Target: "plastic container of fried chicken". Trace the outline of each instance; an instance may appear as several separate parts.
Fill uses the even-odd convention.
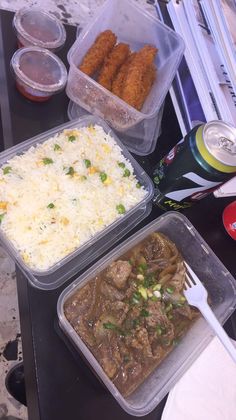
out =
[[[123,395],[116,385],[118,376],[121,369],[124,381],[132,374],[134,379],[138,373],[138,364],[145,359],[139,353],[135,354],[131,364],[124,370],[117,353],[117,348],[124,359],[128,364],[131,352],[120,345],[116,348],[112,339],[112,325],[103,324],[104,330],[103,335],[107,330],[110,349],[100,364],[93,354],[93,346],[100,343],[97,327],[101,326],[100,321],[106,322],[104,318],[96,320],[96,311],[99,306],[97,296],[99,278],[108,283],[110,288],[102,289],[104,306],[108,295],[114,305],[106,309],[106,315],[112,314],[113,320],[120,328],[117,332],[121,337],[120,342],[125,342],[129,347],[129,334],[122,333],[130,316],[135,322],[134,328],[142,322],[135,312],[135,319],[132,318],[132,308],[140,302],[139,297],[136,292],[140,291],[145,300],[144,290],[147,290],[146,311],[139,315],[145,317],[146,328],[158,328],[158,335],[162,336],[159,330],[160,314],[155,320],[153,310],[150,311],[149,299],[154,300],[149,294],[150,289],[143,290],[147,284],[140,288],[134,288],[134,293],[131,299],[131,307],[122,320],[120,314],[115,312],[115,305],[118,299],[122,300],[121,304],[125,313],[125,303],[129,302],[128,294],[122,296],[122,290],[117,282],[122,280],[121,271],[117,271],[116,284],[107,279],[107,270],[116,264],[127,263],[133,264],[133,259],[145,240],[148,253],[144,254],[147,260],[152,259],[152,255],[159,256],[155,261],[155,265],[161,262],[162,248],[161,242],[157,245],[150,239],[150,235],[164,233],[175,245],[185,261],[189,263],[208,291],[209,301],[212,309],[220,323],[223,324],[235,310],[236,302],[236,281],[199,234],[190,221],[183,215],[176,212],[167,212],[140,230],[98,261],[65,289],[60,295],[57,306],[57,312],[60,326],[64,336],[71,342],[76,352],[85,359],[94,373],[103,383],[124,410],[133,416],[145,416],[157,407],[160,402],[203,351],[214,336],[208,324],[201,316],[197,316],[185,331],[171,343],[164,342],[160,338],[160,350],[166,346],[170,350],[162,360],[134,391],[127,395]],[[116,364],[116,369],[110,377],[105,373],[106,367],[106,360]],[[87,336],[92,330],[96,341],[92,346],[86,345]],[[85,291],[82,304],[78,298],[81,289]],[[179,317],[174,332],[179,330],[182,321]],[[166,315],[170,321],[175,315],[169,313],[166,307]],[[176,291],[167,289],[173,299]],[[183,316],[183,307],[176,302]],[[155,351],[152,346],[153,354],[145,357],[155,357]],[[170,266],[168,272],[177,273]],[[86,289],[92,283],[91,293]],[[134,277],[129,277],[130,287]],[[140,268],[146,269],[141,263]],[[165,267],[165,277],[168,270]],[[174,251],[171,262],[175,264],[173,259]],[[145,272],[142,278],[138,275],[141,282]]]
[[[158,138],[161,133],[161,123],[164,105],[163,103],[160,111],[157,116],[150,120],[144,120],[140,123],[125,132],[120,133],[118,130],[113,130],[119,137],[122,142],[127,148],[131,153],[142,156],[147,155],[155,151],[156,143]],[[83,108],[70,100],[67,112],[69,120],[75,120],[91,114]]]
[[[184,43],[181,37],[168,27],[158,20],[158,18],[148,13],[133,0],[107,0],[95,16],[83,30],[68,53],[68,59],[70,66],[66,92],[70,99],[75,103],[89,112],[97,115],[104,119],[116,130],[127,134],[126,146],[135,153],[143,155],[148,154],[153,147],[153,142],[156,137],[162,114],[162,106],[183,55]],[[155,80],[140,110],[128,103],[112,91],[98,83],[100,67],[93,69],[94,74],[89,75],[80,69],[81,64],[86,54],[95,42],[98,36],[105,31],[111,31],[116,37],[116,43],[128,43],[131,53],[137,52],[146,46],[152,46],[158,50],[152,65],[156,67]],[[136,92],[138,84],[137,79],[131,78],[128,70],[125,74],[130,76],[126,81],[130,95],[135,97],[135,101],[139,102],[140,91]],[[144,59],[137,67],[138,78],[147,64]],[[97,53],[101,55],[102,48],[89,58],[92,66],[96,62]],[[105,42],[104,52],[107,46]],[[140,138],[140,129],[142,133]]]

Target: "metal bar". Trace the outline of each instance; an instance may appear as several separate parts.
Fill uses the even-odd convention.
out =
[[[7,71],[10,71],[10,69],[7,69],[4,57],[4,53],[3,30],[3,19],[2,10],[0,10],[0,101],[1,113],[2,123],[3,139],[4,149],[8,148],[14,145],[13,140],[12,126],[11,119],[10,111],[9,96],[7,80]]]

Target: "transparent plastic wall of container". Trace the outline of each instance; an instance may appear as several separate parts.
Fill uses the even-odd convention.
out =
[[[64,304],[78,289],[82,287],[114,261],[120,258],[150,234],[157,231],[164,233],[175,243],[182,255],[196,273],[199,279],[203,281],[208,293],[212,309],[219,321],[223,324],[236,308],[236,281],[212,251],[191,223],[184,215],[173,212],[167,212],[136,233],[104,257],[78,278],[61,293],[58,301],[57,310],[60,326],[65,335],[72,343],[77,351],[83,354],[91,368],[98,376],[124,410],[134,416],[144,416],[151,412],[160,402],[206,347],[214,335],[206,321],[201,317],[195,321],[180,342],[159,365],[130,396],[124,398],[105,373],[85,344],[80,338],[67,320],[64,313]]]

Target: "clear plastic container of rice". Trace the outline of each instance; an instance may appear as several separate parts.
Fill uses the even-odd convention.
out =
[[[186,217],[178,213],[168,212],[140,230],[100,260],[65,289],[59,297],[57,311],[60,326],[66,338],[70,340],[77,352],[83,356],[92,370],[101,380],[124,410],[134,416],[145,416],[155,408],[205,348],[214,335],[206,321],[201,316],[197,309],[188,305],[183,292],[186,272],[184,262],[186,261],[204,284],[208,292],[209,303],[218,320],[223,324],[236,308],[236,281],[216,256]]]
[[[149,177],[129,153],[104,121],[96,117],[88,116],[60,126],[9,149],[0,154],[0,236],[3,244],[36,287],[47,289],[55,288],[92,261],[130,230],[150,212],[150,203],[153,193],[153,184]]]

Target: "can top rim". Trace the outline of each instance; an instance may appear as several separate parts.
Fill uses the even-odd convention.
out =
[[[236,128],[232,125],[219,120],[206,123],[203,128],[203,140],[206,147],[209,153],[216,159],[222,163],[226,165],[236,167]]]

